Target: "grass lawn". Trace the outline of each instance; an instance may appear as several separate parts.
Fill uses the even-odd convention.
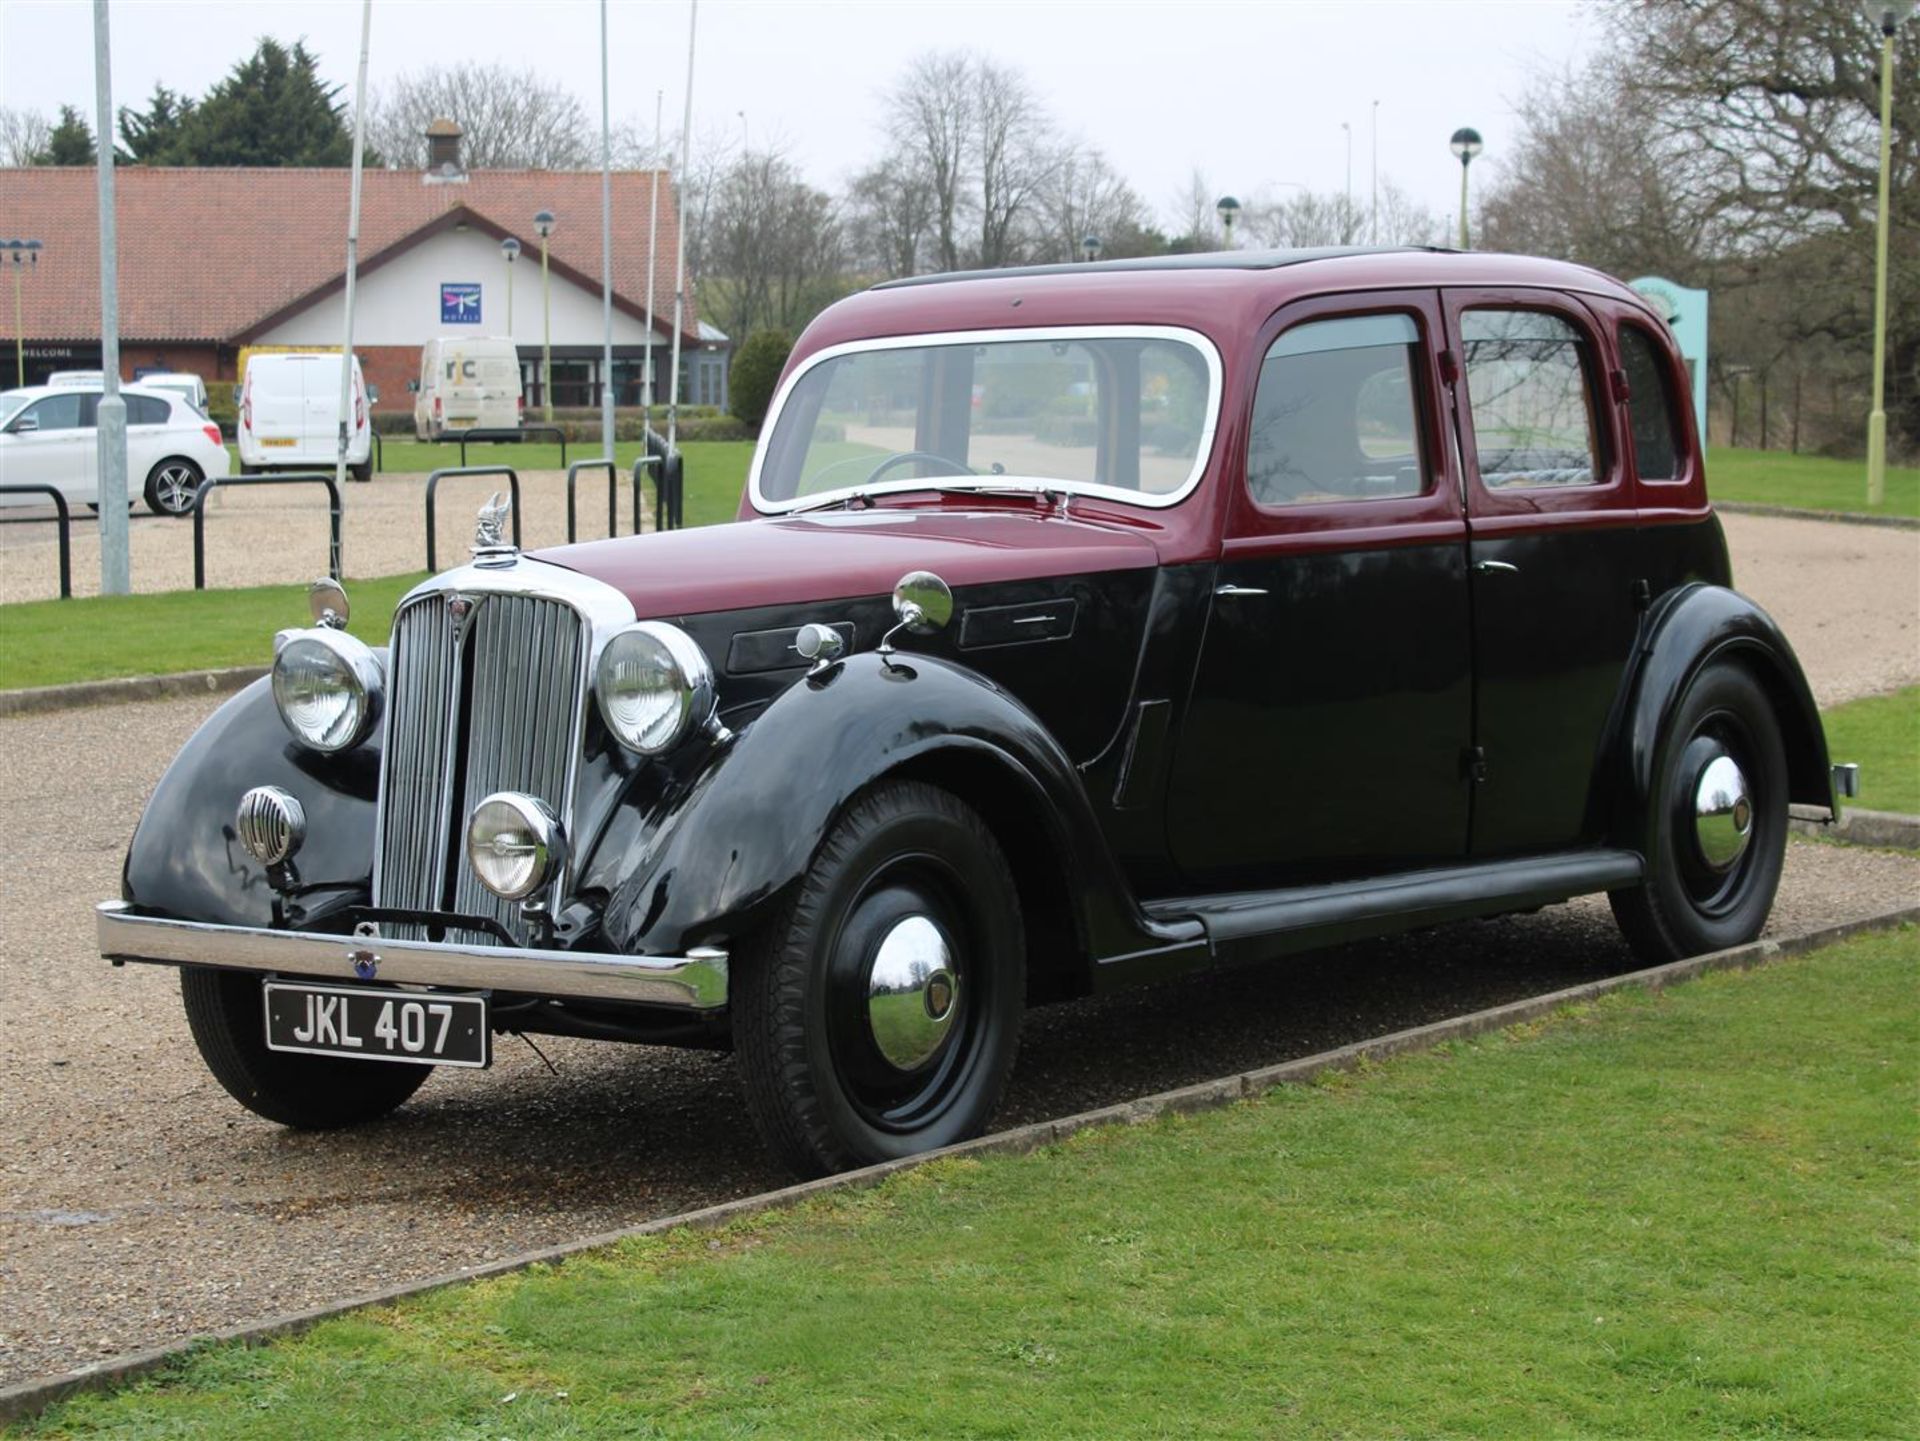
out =
[[[41,686],[130,675],[157,674],[272,662],[272,634],[281,628],[309,624],[305,582],[290,585],[14,603],[0,607],[0,689]],[[349,630],[372,644],[384,644],[391,629],[392,612],[403,594],[425,576],[421,573],[346,582],[352,613]]]
[[[1779,452],[1714,447],[1706,453],[1707,490],[1714,500],[1772,504],[1792,507],[1904,516],[1920,516],[1920,468],[1888,466],[1885,502],[1874,507],[1866,503],[1865,459],[1844,461]]]
[[[0,606],[0,689],[269,662],[271,637],[278,628],[305,623],[304,585],[19,603]],[[703,442],[686,445],[685,521],[690,526],[725,522],[735,516],[752,451],[751,443]],[[374,643],[385,642],[396,602],[423,574],[348,580],[354,613],[351,630]],[[470,455],[478,464],[480,451],[540,450],[542,447],[472,447]],[[443,447],[411,446],[449,460]],[[500,457],[506,464],[536,463]]]
[[[1911,687],[1888,695],[1872,697],[1841,705],[1823,713],[1830,756],[1836,762],[1855,761],[1861,765],[1861,796],[1846,804],[1907,814],[1920,814],[1920,687]]]
[[[1088,1133],[1032,1156],[951,1161],[724,1230],[629,1242],[594,1256],[352,1317],[256,1350],[211,1347],[148,1383],[58,1407],[29,1435],[251,1437],[947,1436],[1474,1437],[1912,1436],[1920,1433],[1920,1304],[1916,1300],[1916,936],[1909,929],[1656,995],[1622,994],[1563,1017],[1213,1112]]]

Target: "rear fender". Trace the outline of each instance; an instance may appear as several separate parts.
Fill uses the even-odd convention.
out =
[[[1626,844],[1638,844],[1639,818],[1645,816],[1652,792],[1660,745],[1690,682],[1706,665],[1728,659],[1747,667],[1768,693],[1781,733],[1788,765],[1789,799],[1796,803],[1831,808],[1834,800],[1826,740],[1820,715],[1794,651],[1773,619],[1752,600],[1726,587],[1697,583],[1676,588],[1661,600],[1649,617],[1626,711],[1620,749],[1625,793],[1615,820],[1616,837]]]
[[[678,953],[688,945],[734,942],[763,922],[806,869],[837,815],[864,788],[888,776],[915,776],[947,784],[994,822],[1026,889],[1037,881],[1021,856],[1039,856],[1047,892],[1069,910],[1079,957],[1094,960],[1191,944],[1199,927],[1161,924],[1142,915],[1102,835],[1075,768],[1042,724],[1020,703],[976,673],[945,660],[902,654],[893,663],[864,653],[791,685],[697,772],[676,783],[634,785],[600,837],[580,883],[608,896],[602,923],[612,948],[631,953]],[[1026,823],[1025,834],[1007,834],[1015,818]]]

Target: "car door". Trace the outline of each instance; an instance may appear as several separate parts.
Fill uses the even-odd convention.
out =
[[[64,390],[32,402],[8,424],[4,450],[0,450],[0,483],[53,485],[72,501],[90,498],[96,493],[88,484],[90,468],[83,468],[83,449],[86,438],[81,429],[82,391]]]
[[[1458,860],[1467,847],[1468,799],[1461,761],[1471,738],[1471,670],[1464,520],[1456,469],[1441,420],[1436,350],[1444,327],[1434,292],[1405,292],[1319,299],[1285,308],[1270,319],[1258,342],[1262,363],[1244,402],[1248,423],[1235,472],[1209,618],[1177,749],[1168,810],[1169,845],[1180,867],[1195,884],[1232,888],[1276,886]]]
[[[1600,826],[1597,760],[1641,615],[1635,504],[1616,427],[1611,360],[1591,311],[1570,297],[1547,291],[1450,290],[1444,295],[1451,349],[1457,357],[1456,412],[1466,474],[1474,625],[1476,766],[1471,849],[1474,856],[1504,856],[1571,846],[1596,836]]]
[[[151,470],[171,450],[172,402],[157,395],[126,395],[126,402],[129,496],[134,497],[141,493]]]

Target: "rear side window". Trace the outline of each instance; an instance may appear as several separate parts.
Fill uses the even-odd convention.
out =
[[[1421,332],[1408,314],[1383,314],[1309,322],[1283,333],[1270,348],[1261,367],[1248,446],[1248,486],[1255,501],[1264,507],[1415,496],[1427,490],[1428,467],[1423,445],[1418,385]]]
[[[127,409],[127,424],[132,425],[166,424],[170,417],[170,406],[167,402],[156,397],[129,395],[125,397]]]
[[[1678,479],[1680,472],[1680,444],[1670,370],[1655,339],[1637,325],[1622,325],[1619,336],[1623,367],[1629,383],[1629,416],[1637,472],[1641,479],[1659,481]]]
[[[1578,330],[1557,315],[1530,310],[1468,310],[1462,316],[1461,331],[1473,431],[1481,483],[1490,489],[1596,485],[1602,472],[1588,342]]]

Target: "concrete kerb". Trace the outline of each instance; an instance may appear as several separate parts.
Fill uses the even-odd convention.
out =
[[[1763,503],[1713,500],[1713,510],[1727,513],[1829,522],[1901,529],[1920,529],[1920,517],[1869,514],[1831,510],[1819,510]]]
[[[1903,849],[1920,849],[1920,816],[1846,807],[1837,821],[1824,821],[1825,810],[1796,807],[1790,809],[1790,829],[1797,833],[1844,844]]]
[[[45,687],[0,691],[0,718],[38,714],[86,706],[215,695],[237,691],[269,672],[266,666],[250,666],[157,675],[118,678]]]
[[[234,1342],[251,1346],[300,1333],[327,1320],[455,1286],[559,1262],[627,1240],[682,1229],[711,1229],[838,1191],[870,1188],[898,1173],[947,1158],[1028,1153],[1096,1126],[1145,1123],[1163,1115],[1212,1109],[1286,1085],[1521,1024],[1624,989],[1659,990],[1715,971],[1749,969],[1863,934],[1920,922],[1920,906],[1906,906],[1881,914],[1625,974],[1370,1039],[1308,1057],[1219,1078],[1055,1120],[1037,1122],[925,1154],[799,1184],[465,1268],[301,1312],[208,1333],[179,1344],[121,1356],[60,1375],[0,1388],[0,1425],[31,1416],[59,1400],[151,1374],[203,1347]]]

